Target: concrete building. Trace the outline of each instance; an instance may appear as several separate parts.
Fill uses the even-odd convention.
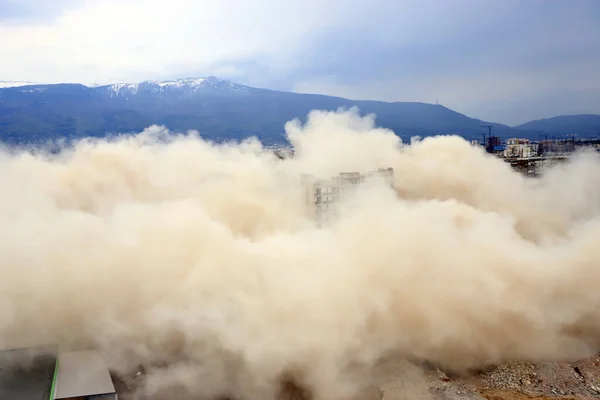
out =
[[[537,155],[533,150],[531,143],[529,139],[519,138],[506,139],[506,143],[504,151],[504,158],[528,158]]]
[[[570,140],[554,140],[542,140],[539,142],[539,146],[542,150],[541,153],[548,155],[561,155],[573,152],[575,149],[575,143]]]
[[[317,179],[311,175],[302,175],[302,183],[305,189],[307,210],[310,215],[320,224],[324,223],[335,217],[337,213],[335,205],[340,199],[340,177],[333,177],[329,179]]]
[[[305,174],[301,176],[301,182],[305,190],[305,198],[308,214],[321,226],[330,221],[337,216],[338,210],[337,204],[343,199],[348,196],[357,189],[360,185],[373,178],[382,178],[394,189],[394,172],[392,168],[388,168],[369,172],[364,174],[357,172],[345,172],[328,179],[319,179],[311,175]]]

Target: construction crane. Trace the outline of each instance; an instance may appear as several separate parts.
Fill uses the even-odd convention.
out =
[[[481,127],[487,127],[488,129],[488,137],[491,137],[491,129],[494,127],[491,125],[481,125]],[[484,132],[483,137],[483,145],[485,148],[486,144],[486,136]]]
[[[575,140],[576,134],[575,134],[572,133],[567,135],[568,140],[571,145],[571,151],[574,151],[575,147]]]
[[[488,129],[488,137],[492,136],[491,135],[491,129],[495,126],[489,125],[481,125],[481,127],[487,127]]]

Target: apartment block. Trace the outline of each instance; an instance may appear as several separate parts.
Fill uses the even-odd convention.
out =
[[[394,172],[392,168],[386,168],[368,172],[364,174],[357,172],[343,172],[336,176],[326,179],[317,178],[312,175],[305,174],[301,176],[301,182],[305,190],[307,210],[310,216],[321,226],[325,224],[337,216],[338,210],[337,204],[343,199],[348,196],[361,185],[371,179],[376,177],[381,178],[394,189]]]
[[[536,155],[533,147],[529,139],[519,138],[511,138],[506,140],[506,144],[504,152],[504,158],[528,158]],[[535,150],[537,151],[537,147]]]

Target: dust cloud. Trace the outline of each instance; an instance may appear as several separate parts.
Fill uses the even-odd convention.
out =
[[[312,111],[305,125],[293,120],[284,127],[297,155],[282,162],[253,138],[239,144],[214,145],[193,133],[176,135],[154,125],[138,135],[107,140],[83,140],[57,154],[5,151],[0,152],[0,348],[56,343],[66,348],[92,347],[101,351],[113,369],[127,374],[142,365],[148,370],[147,391],[155,394],[173,385],[200,397],[231,396],[249,400],[275,398],[281,377],[288,377],[311,389],[316,399],[347,399],[362,386],[366,372],[381,358],[391,355],[430,362],[458,372],[516,358],[529,360],[566,359],[588,356],[600,350],[600,166],[598,158],[581,156],[535,180],[522,177],[505,164],[455,136],[428,138],[405,145],[389,130],[377,128],[373,116],[361,116],[356,109],[333,112]],[[396,192],[379,182],[357,193],[332,225],[318,229],[306,212],[299,174],[307,173],[326,178],[344,171],[365,171],[394,167]]]

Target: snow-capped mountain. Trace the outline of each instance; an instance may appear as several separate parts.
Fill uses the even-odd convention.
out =
[[[140,94],[168,94],[191,95],[200,92],[213,92],[215,91],[233,93],[248,92],[251,88],[234,82],[214,77],[209,77],[205,78],[185,78],[169,81],[145,81],[138,83],[118,83],[107,85],[97,87],[106,91],[112,96],[119,96],[127,98]]]
[[[155,81],[149,80],[136,83],[117,83],[100,85],[96,84],[78,83],[67,83],[70,85],[80,85],[90,89],[106,92],[112,97],[119,96],[128,98],[137,94],[193,94],[199,92],[213,92],[217,91],[221,92],[236,93],[247,92],[253,88],[230,81],[212,76],[205,78],[184,78],[167,81]],[[0,88],[15,88],[19,87],[26,91],[26,86],[37,86],[39,87],[54,86],[54,84],[43,84],[35,82],[25,81],[0,81]]]
[[[0,80],[0,88],[4,88],[17,87],[35,85],[37,84],[33,82],[23,81],[6,81]]]
[[[163,125],[174,131],[185,132],[191,129],[197,130],[205,137],[217,140],[243,138],[253,134],[268,142],[277,143],[285,140],[283,135],[285,123],[296,118],[303,119],[312,109],[333,110],[357,106],[362,113],[374,113],[380,126],[394,130],[397,134],[409,137],[414,135],[425,136],[443,133],[458,133],[469,139],[480,138],[482,121],[470,118],[439,105],[416,103],[361,101],[318,95],[302,94],[253,88],[215,77],[207,77],[133,83],[95,84],[68,83],[56,84],[33,84],[29,82],[3,83],[10,87],[0,88],[0,142],[20,144],[46,140],[50,138],[73,138],[95,136],[101,137],[111,133],[124,133],[139,132],[153,124]],[[527,133],[494,123],[496,133],[501,136],[523,137]]]

